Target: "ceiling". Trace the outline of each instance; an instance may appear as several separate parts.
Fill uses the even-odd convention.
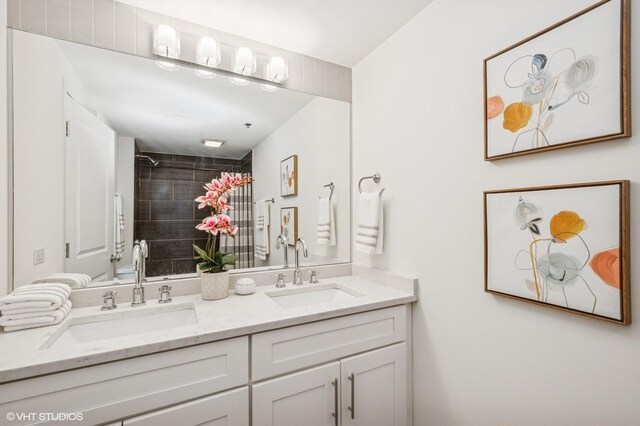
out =
[[[216,29],[345,66],[352,67],[429,4],[432,0],[271,0],[118,0],[125,3]]]
[[[241,87],[233,85],[228,78],[220,75],[212,79],[203,79],[195,75],[193,69],[183,68],[173,73],[160,69],[153,60],[146,59],[63,41],[56,42],[78,76],[85,91],[83,101],[96,111],[118,135],[134,137],[141,150],[175,154],[240,159],[296,113],[315,96],[283,89],[273,92],[266,92],[256,83]],[[204,137],[228,141],[220,148],[207,148],[201,143]],[[244,123],[252,123],[248,129]]]

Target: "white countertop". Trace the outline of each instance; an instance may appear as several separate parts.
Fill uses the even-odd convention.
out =
[[[417,285],[415,280],[390,276],[386,274],[361,268],[356,275],[321,280],[320,284],[334,283],[361,295],[347,300],[287,309],[281,307],[264,293],[279,290],[272,285],[258,286],[254,294],[243,296],[232,293],[225,299],[214,301],[203,301],[199,294],[173,297],[173,302],[164,306],[189,303],[193,304],[199,323],[164,330],[60,347],[56,344],[47,349],[40,349],[50,337],[67,326],[72,319],[80,317],[121,314],[133,310],[137,312],[158,307],[157,299],[148,299],[144,307],[131,308],[128,303],[119,304],[116,310],[102,311],[97,306],[74,308],[61,324],[16,332],[0,333],[0,383],[107,362],[255,333],[310,322],[413,302],[417,300]],[[288,284],[287,289],[298,288]],[[315,284],[303,284],[310,287]]]

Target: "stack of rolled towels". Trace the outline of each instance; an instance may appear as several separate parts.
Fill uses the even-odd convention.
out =
[[[68,298],[71,292],[71,286],[63,283],[42,283],[21,286],[8,295],[0,298],[0,325],[8,332],[58,324],[67,316],[72,307],[71,302]]]

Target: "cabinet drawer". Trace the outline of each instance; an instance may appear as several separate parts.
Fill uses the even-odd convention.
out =
[[[160,426],[191,425],[210,425],[249,426],[249,396],[248,387],[207,397],[157,411],[141,416],[125,420],[123,426]]]
[[[252,338],[252,376],[254,381],[320,364],[354,354],[405,340],[407,311],[406,305],[358,314],[256,334]]]
[[[82,412],[85,424],[99,424],[186,401],[247,384],[248,380],[248,337],[234,339],[206,344],[113,362],[0,385],[0,413],[13,412],[39,413]]]

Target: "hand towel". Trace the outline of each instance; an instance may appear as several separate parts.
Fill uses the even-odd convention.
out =
[[[320,198],[318,206],[318,221],[316,239],[317,244],[322,245],[330,245],[332,246],[336,244],[335,219],[332,201],[329,197],[324,198]]]
[[[114,199],[114,253],[121,256],[124,252],[125,248],[124,233],[125,226],[123,210],[123,200],[121,194],[115,192]]]
[[[0,299],[0,311],[2,315],[13,314],[18,314],[34,312],[41,312],[56,309],[63,305],[70,295],[71,289],[69,285],[60,283],[53,283],[51,284],[32,284],[19,287],[12,293]]]
[[[356,250],[366,253],[373,254],[383,254],[384,219],[383,214],[383,204],[380,192],[368,193],[364,192],[360,194],[357,228],[356,243]]]
[[[46,277],[39,279],[33,281],[33,284],[46,283],[61,283],[68,284],[72,288],[83,288],[87,286],[92,280],[90,276],[86,274],[72,273],[55,273],[49,275]]]
[[[0,317],[0,325],[3,326],[5,332],[9,332],[33,328],[58,324],[67,316],[71,309],[72,305],[71,300],[66,300],[65,303],[56,309],[38,313],[24,314],[18,314],[4,315]]]
[[[270,227],[270,207],[267,200],[260,200],[256,202],[256,207],[255,238],[255,247],[254,256],[261,260],[267,261],[270,250],[270,243],[269,239]]]

